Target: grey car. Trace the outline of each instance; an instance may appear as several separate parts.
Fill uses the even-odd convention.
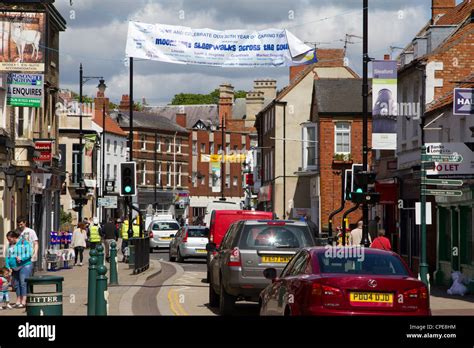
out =
[[[186,226],[181,228],[170,243],[169,256],[170,261],[182,262],[187,258],[201,258],[206,259],[207,255],[206,246],[208,242],[209,230],[206,226]]]
[[[207,251],[217,251],[210,264],[209,303],[211,307],[219,307],[220,315],[228,315],[232,313],[236,301],[242,300],[258,302],[260,292],[270,284],[269,280],[264,277],[263,272],[266,268],[273,267],[280,273],[299,248],[314,246],[316,242],[306,222],[275,220],[248,220],[232,223],[217,250],[215,244],[209,243],[207,247]]]

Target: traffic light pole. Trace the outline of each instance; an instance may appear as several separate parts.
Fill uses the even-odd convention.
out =
[[[129,93],[130,102],[129,109],[129,162],[133,162],[133,113],[134,109],[133,88],[133,57],[129,57],[129,75],[130,73],[129,80],[130,78],[129,85],[130,90]],[[129,197],[129,209],[128,214],[129,218],[128,231],[129,238],[133,237],[133,226],[132,222],[133,214],[133,201],[132,197]]]
[[[362,87],[363,103],[363,167],[365,172],[368,172],[368,96],[368,64],[370,60],[368,53],[368,0],[363,0],[363,83]],[[368,235],[368,203],[363,203],[363,231],[361,243],[366,247],[370,246]],[[367,182],[365,182],[363,186],[363,191],[364,193],[368,192]]]
[[[426,152],[426,147],[423,143],[422,147],[421,164],[421,196],[420,194],[421,202],[421,233],[420,260],[420,264],[419,268],[421,281],[427,285],[428,285],[428,271],[427,256],[427,252],[426,223],[426,196],[425,192],[426,186],[426,168],[425,164],[427,159]]]

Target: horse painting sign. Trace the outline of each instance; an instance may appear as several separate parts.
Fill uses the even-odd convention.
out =
[[[30,12],[1,12],[0,17],[0,71],[15,72],[44,72],[45,66],[45,56],[44,52],[45,42],[45,22],[46,18],[44,13]]]

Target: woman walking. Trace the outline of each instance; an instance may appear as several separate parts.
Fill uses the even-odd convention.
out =
[[[7,233],[7,238],[9,242],[9,246],[7,250],[6,260],[5,261],[7,269],[12,270],[13,273],[14,285],[17,297],[14,308],[25,308],[26,304],[27,287],[26,278],[30,277],[32,273],[32,261],[33,249],[32,245],[17,232],[15,231],[11,231]]]
[[[76,265],[82,266],[83,258],[83,252],[86,247],[87,235],[87,231],[84,223],[80,222],[78,225],[78,227],[74,230],[72,238],[72,247],[74,248],[75,254],[75,266],[78,266]],[[77,263],[78,261],[78,256],[79,258],[79,264]]]

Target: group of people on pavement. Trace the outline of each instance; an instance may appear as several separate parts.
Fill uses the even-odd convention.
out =
[[[35,231],[27,226],[27,219],[20,216],[17,220],[17,229],[7,232],[8,245],[6,248],[5,267],[0,270],[0,286],[2,294],[2,309],[25,308],[26,304],[27,286],[26,279],[33,275],[38,255],[39,244],[37,235]],[[14,288],[17,296],[16,303],[12,306],[10,302],[8,290],[10,285]]]
[[[370,243],[370,247],[385,250],[391,250],[391,246],[390,241],[385,235],[385,229],[378,229],[378,224],[381,219],[377,216],[369,223],[368,234],[368,238]],[[361,245],[362,238],[363,234],[363,221],[359,221],[356,228],[346,234],[346,245],[352,246],[356,246]],[[339,233],[339,239],[338,244],[342,246],[342,233]]]

